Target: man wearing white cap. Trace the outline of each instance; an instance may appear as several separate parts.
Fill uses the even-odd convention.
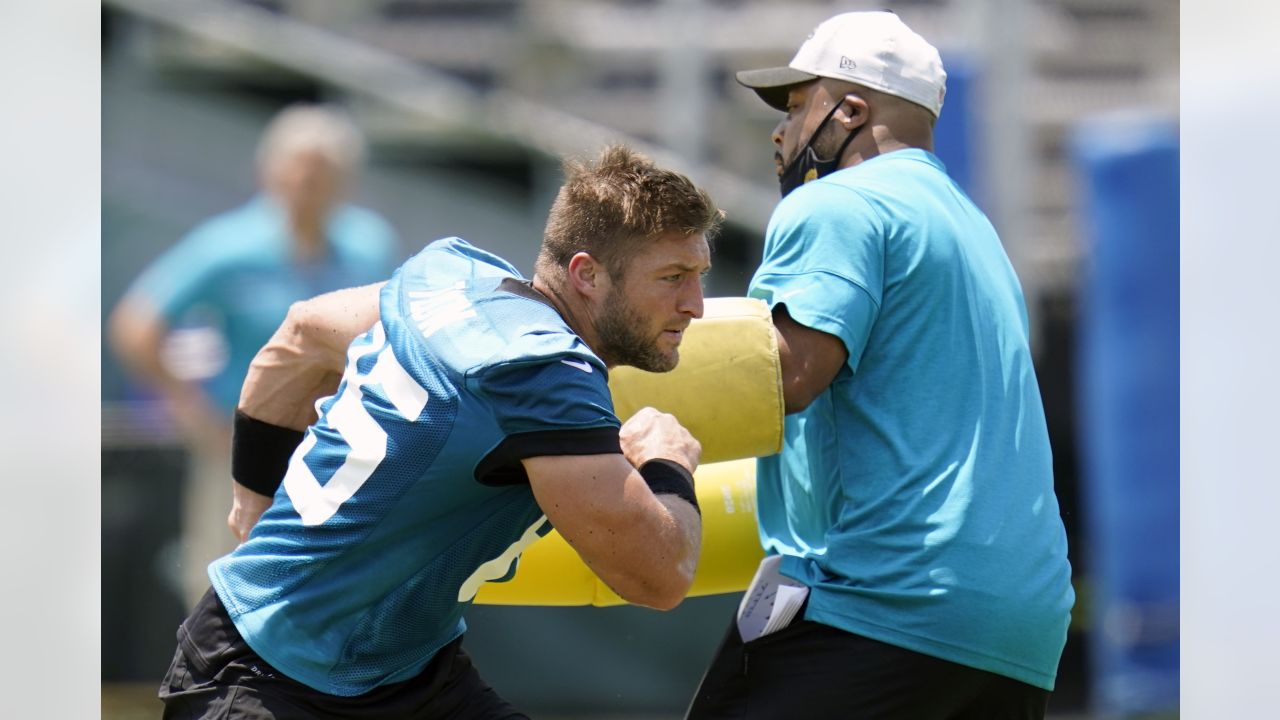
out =
[[[786,116],[772,133],[783,197],[767,229],[764,257],[748,292],[770,304],[779,338],[787,412],[784,450],[758,462],[758,511],[761,539],[768,554],[691,706],[687,718],[1044,718],[1074,603],[1064,530],[1054,494],[1049,440],[1028,344],[1027,316],[1020,285],[992,225],[933,156],[933,127],[944,100],[946,76],[937,50],[888,11],[836,15],[816,28],[787,67],[741,72],[737,79]]]

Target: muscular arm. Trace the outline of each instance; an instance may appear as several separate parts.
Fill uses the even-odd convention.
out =
[[[370,328],[380,317],[379,294],[384,282],[371,285],[335,291],[292,305],[284,322],[253,360],[243,385],[239,401],[239,410],[256,419],[302,431],[316,420],[315,400],[335,392],[344,370],[347,349],[352,340]]]
[[[848,352],[844,344],[838,337],[803,325],[791,318],[785,306],[780,304],[773,309],[773,321],[778,342],[783,383],[785,413],[790,414],[804,410],[819,395],[829,387],[839,370],[848,359]]]
[[[665,610],[679,605],[692,583],[700,551],[701,517],[690,503],[673,494],[654,494],[636,467],[651,459],[660,458],[676,461],[691,472],[696,469],[701,447],[671,416],[645,408],[624,425],[621,437],[625,454],[535,457],[523,460],[536,500],[556,528],[597,576],[628,602]]]
[[[383,282],[372,285],[336,291],[293,304],[281,326],[253,359],[242,388],[238,409],[254,419],[300,431],[316,420],[315,400],[336,391],[345,367],[347,348],[353,339],[370,328],[380,317],[378,298]],[[260,517],[271,504],[272,499],[233,481],[233,502],[227,521],[232,533],[243,543]]]

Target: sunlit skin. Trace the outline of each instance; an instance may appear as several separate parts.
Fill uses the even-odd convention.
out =
[[[609,278],[610,286],[595,318],[595,329],[599,339],[598,352],[607,365],[631,365],[654,372],[664,372],[675,368],[679,358],[678,348],[684,333],[693,319],[702,317],[704,310],[702,280],[711,267],[709,246],[703,234],[685,235],[673,232],[649,244],[629,259],[619,278]]]
[[[615,279],[604,264],[588,253],[580,251],[570,259],[563,281],[554,283],[536,274],[532,286],[548,297],[573,330],[609,366],[630,365],[657,372],[672,370],[678,361],[678,347],[690,322],[703,315],[702,277],[710,270],[710,248],[704,234],[698,233],[688,235],[673,231],[647,242],[626,260]]]

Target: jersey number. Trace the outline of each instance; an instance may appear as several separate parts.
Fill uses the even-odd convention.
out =
[[[313,526],[325,522],[368,480],[386,456],[388,436],[381,426],[375,421],[362,401],[367,389],[378,387],[403,419],[416,423],[428,402],[428,393],[400,365],[386,341],[385,330],[380,322],[374,325],[367,341],[353,343],[349,350],[342,393],[320,421],[342,436],[350,449],[341,466],[323,486],[303,459],[317,442],[315,432],[309,432],[292,457],[283,484],[304,525]],[[379,356],[366,374],[358,373],[357,361],[375,352]]]
[[[427,405],[428,393],[400,365],[386,341],[385,330],[380,322],[373,327],[368,342],[356,342],[349,348],[341,395],[320,420],[342,436],[350,449],[342,465],[323,486],[303,459],[317,443],[315,432],[309,432],[292,456],[283,484],[304,525],[313,526],[325,522],[368,480],[386,456],[388,435],[370,415],[362,399],[367,388],[379,387],[401,417],[415,423]],[[544,514],[499,556],[482,564],[463,582],[458,595],[458,602],[467,602],[475,596],[481,584],[504,576],[521,552],[540,537],[537,532],[547,520]],[[377,359],[366,375],[358,372],[358,360],[376,352]]]

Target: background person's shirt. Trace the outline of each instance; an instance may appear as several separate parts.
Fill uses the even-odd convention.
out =
[[[394,268],[397,240],[391,226],[370,210],[345,204],[333,209],[325,227],[328,255],[314,262],[300,263],[292,259],[293,244],[283,212],[268,196],[260,195],[239,207],[204,221],[148,266],[128,292],[144,297],[172,330],[209,340],[189,344],[191,353],[210,357],[187,357],[218,410],[225,411],[229,421],[251,360],[283,321],[291,304],[336,289],[369,284],[386,279]]]

